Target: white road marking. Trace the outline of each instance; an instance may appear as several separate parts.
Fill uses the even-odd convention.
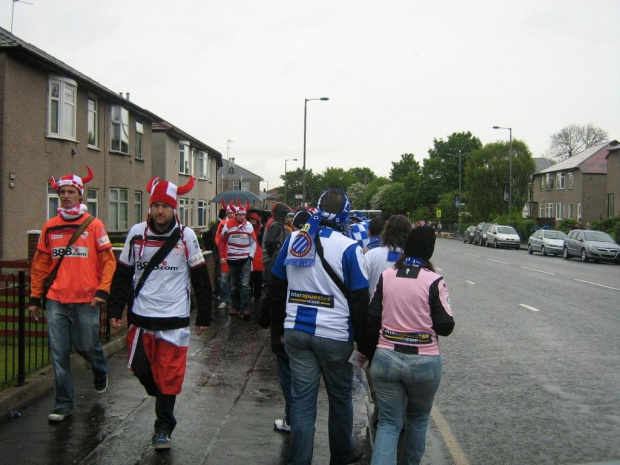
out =
[[[465,282],[470,284],[474,285],[477,283],[470,281],[466,280]]]
[[[532,311],[538,312],[540,310],[533,307],[523,304],[519,304],[519,305]]]
[[[576,281],[585,283],[600,287],[607,288],[607,289],[616,290],[620,291],[620,289],[595,283],[578,279],[573,279]]]
[[[493,259],[491,259],[487,258],[488,261],[490,261],[503,264],[510,265],[510,263],[506,262]]]
[[[521,268],[533,271],[550,275],[555,275],[555,273],[549,272],[544,271],[532,268],[526,267],[521,267]]]
[[[443,439],[445,444],[449,451],[456,465],[469,465],[468,460],[463,450],[451,430],[447,421],[436,405],[433,405],[431,412],[431,417],[436,425]]]
[[[479,258],[479,256],[474,254],[467,253],[463,253],[463,255],[465,255],[474,257]]]
[[[440,268],[436,268],[437,271],[441,271],[444,269]]]
[[[452,249],[446,248],[447,251],[456,252],[454,253],[459,253],[459,251]]]

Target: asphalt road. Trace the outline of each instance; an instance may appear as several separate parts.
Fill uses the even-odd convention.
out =
[[[519,251],[488,248],[466,244],[455,240],[439,239],[432,261],[447,282],[455,315],[456,327],[452,336],[439,340],[445,362],[443,381],[436,399],[431,434],[440,436],[442,445],[435,456],[425,456],[425,464],[574,464],[620,460],[620,265],[586,263]],[[443,458],[444,445],[448,452]]]

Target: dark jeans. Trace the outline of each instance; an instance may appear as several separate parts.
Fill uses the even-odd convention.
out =
[[[174,415],[174,411],[176,396],[161,393],[157,387],[153,377],[150,364],[143,347],[143,331],[140,332],[132,362],[132,367],[134,374],[139,380],[144,387],[148,395],[156,397],[156,403],[155,407],[156,419],[154,427],[156,433],[161,432],[171,434],[176,425],[177,421]]]
[[[231,308],[243,311],[250,311],[250,303],[251,293],[250,284],[251,262],[248,258],[245,260],[232,260],[228,261],[229,270],[230,288]]]

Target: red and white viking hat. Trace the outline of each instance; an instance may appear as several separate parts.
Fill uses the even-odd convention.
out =
[[[159,177],[155,177],[150,180],[147,185],[147,190],[151,196],[149,206],[156,202],[160,202],[165,203],[171,206],[175,209],[177,209],[177,199],[178,195],[183,195],[191,191],[194,186],[195,178],[190,176],[189,181],[183,186],[178,186],[168,181],[159,181]]]
[[[246,201],[246,205],[245,206],[243,205],[238,201],[237,200],[237,205],[233,207],[235,212],[235,213],[246,214],[249,209],[249,205]]]
[[[226,213],[233,213],[235,212],[235,208],[233,203],[231,199],[230,202],[226,205],[224,200],[223,202],[223,206],[225,207],[226,211]]]
[[[85,165],[88,172],[87,176],[83,178],[76,175],[70,175],[72,174],[62,176],[57,182],[53,176],[51,176],[49,181],[51,186],[53,190],[58,191],[61,187],[66,186],[70,186],[76,188],[79,192],[80,196],[83,196],[83,191],[84,185],[90,182],[93,178],[93,171],[91,167],[87,165]]]

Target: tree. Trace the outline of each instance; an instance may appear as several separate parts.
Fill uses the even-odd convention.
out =
[[[487,145],[473,152],[464,172],[467,186],[467,210],[477,218],[487,220],[496,215],[508,210],[508,205],[504,200],[504,186],[509,180],[510,165],[509,148],[509,142],[495,142]],[[528,147],[525,143],[513,139],[512,150],[512,182],[513,206],[519,212],[527,199],[527,192],[531,177],[535,170],[535,165]]]
[[[370,184],[373,181],[377,178],[376,174],[368,167],[356,167],[348,170],[347,173],[352,176],[355,182],[360,182],[366,185]]]
[[[401,155],[401,160],[397,162],[392,162],[392,169],[390,173],[390,179],[394,182],[400,182],[404,178],[411,172],[420,174],[420,164],[415,159],[413,154],[408,153]]]
[[[323,181],[322,189],[335,188],[340,188],[346,190],[353,184],[356,180],[350,173],[341,168],[327,167],[322,174],[322,183]]]
[[[551,144],[549,150],[550,155],[554,158],[561,160],[571,157],[583,151],[588,148],[609,141],[608,133],[602,129],[591,124],[585,125],[578,125],[574,124],[566,127],[551,136]]]

